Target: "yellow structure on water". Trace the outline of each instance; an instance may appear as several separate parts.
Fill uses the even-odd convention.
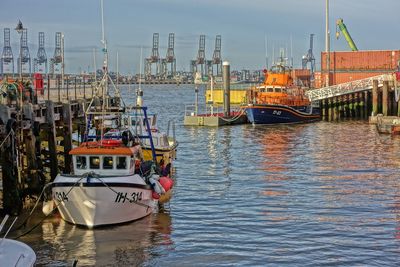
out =
[[[230,87],[230,104],[235,105],[239,105],[245,103],[246,103],[247,99],[246,97],[248,89],[256,85],[254,84],[232,84]],[[218,86],[212,90],[208,85],[205,95],[206,99],[206,103],[210,103],[212,100],[214,104],[223,104],[224,96],[224,91],[221,87],[223,86]]]

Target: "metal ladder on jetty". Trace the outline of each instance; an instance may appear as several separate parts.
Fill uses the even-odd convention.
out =
[[[338,96],[340,96],[353,93],[360,92],[372,89],[374,80],[378,80],[378,87],[383,85],[383,81],[393,81],[394,79],[393,75],[387,74],[383,74],[385,75],[381,75],[370,77],[365,79],[357,80],[349,82],[331,86],[318,89],[310,90],[306,92],[306,96],[312,101],[317,101]]]

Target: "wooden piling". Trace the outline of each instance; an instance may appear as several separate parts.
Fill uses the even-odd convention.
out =
[[[320,103],[321,110],[321,114],[322,120],[325,120],[326,118],[326,102],[328,101],[324,100],[321,100]]]
[[[365,91],[364,94],[364,118],[368,118],[370,109],[370,95],[372,95],[367,92],[369,91]]]
[[[58,173],[58,163],[56,145],[56,133],[54,115],[54,103],[51,101],[46,101],[46,108],[47,136],[48,145],[49,153],[50,173],[51,181],[53,181],[57,175]]]
[[[20,195],[18,188],[18,182],[17,153],[16,126],[16,121],[13,119],[9,119],[5,122],[6,124],[6,135],[8,138],[4,140],[3,146],[1,148],[1,166],[3,166],[2,170],[3,192],[3,209],[6,214],[14,215],[18,215],[22,209],[23,204]]]
[[[66,103],[64,104],[63,105],[63,121],[64,145],[63,143],[64,149],[64,161],[65,165],[64,169],[64,173],[71,173],[72,169],[72,158],[70,154],[69,156],[69,153],[72,148],[72,122],[71,109],[71,105],[70,103]]]
[[[375,116],[378,114],[378,80],[373,80],[372,97],[372,115]]]
[[[35,118],[32,104],[28,103],[24,105],[24,117],[27,121],[30,127],[24,130],[24,134],[25,152],[27,164],[26,178],[24,182],[27,184],[27,194],[40,193],[44,185],[44,181],[41,179],[41,175],[39,173],[41,170],[38,169],[38,159],[36,155],[36,137],[37,133],[34,133],[34,120]]]
[[[331,97],[328,101],[328,121],[332,121],[333,119],[333,100]]]
[[[384,116],[388,116],[388,100],[389,88],[388,81],[383,81],[382,96],[382,112]]]

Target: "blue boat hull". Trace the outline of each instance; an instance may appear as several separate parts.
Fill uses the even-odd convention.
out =
[[[296,109],[289,106],[280,105],[264,104],[256,104],[254,105],[248,106],[245,108],[248,119],[251,123],[256,124],[281,124],[304,123],[311,122],[320,120],[320,112],[318,108],[314,108],[312,112],[306,112],[308,107],[303,107]]]

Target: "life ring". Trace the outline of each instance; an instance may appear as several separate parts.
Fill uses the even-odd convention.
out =
[[[114,147],[119,146],[123,143],[122,142],[121,140],[116,140],[110,139],[112,140],[103,140],[101,141],[101,145],[105,147]]]

